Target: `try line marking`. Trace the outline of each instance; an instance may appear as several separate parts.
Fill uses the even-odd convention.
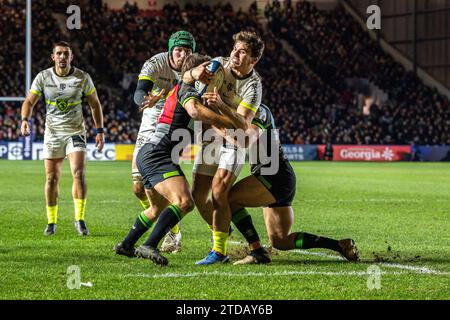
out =
[[[373,273],[362,271],[337,272],[327,271],[295,271],[273,272],[255,272],[235,273],[237,272],[203,271],[205,272],[181,273],[148,274],[142,273],[138,274],[134,274],[124,275],[124,277],[131,277],[154,278],[190,278],[197,277],[214,276],[237,277],[247,277],[251,276],[256,277],[281,276],[293,276],[297,275],[302,276],[312,275],[331,276],[366,276],[373,275]],[[400,275],[407,274],[407,272],[385,272],[381,271],[379,275]]]

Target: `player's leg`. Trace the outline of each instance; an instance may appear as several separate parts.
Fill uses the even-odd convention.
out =
[[[89,235],[89,231],[87,228],[85,221],[85,216],[87,196],[87,191],[85,170],[86,166],[86,151],[75,151],[68,154],[67,156],[69,160],[72,175],[73,179],[72,190],[72,195],[74,204],[75,218],[75,227],[79,235],[85,236]]]
[[[263,209],[265,222],[270,241],[273,247],[279,250],[304,249],[319,248],[326,248],[337,252],[343,255],[349,261],[358,261],[358,251],[353,240],[349,239],[340,240],[336,240],[304,232],[291,232],[291,228],[294,220],[294,213],[291,206],[286,206],[284,207],[267,207]]]
[[[224,262],[230,260],[227,256],[227,245],[231,220],[231,211],[228,200],[228,195],[242,168],[245,162],[245,150],[232,147],[233,146],[221,146],[219,156],[219,166],[217,171],[213,178],[212,187],[213,219],[213,248],[209,255],[204,259],[196,263],[199,264],[211,264],[217,262]]]
[[[229,201],[232,214],[232,220],[234,224],[244,237],[248,243],[251,250],[248,256],[243,259],[236,262],[233,264],[244,264],[267,263],[271,262],[270,254],[267,251],[262,245],[258,234],[251,217],[246,208],[257,207],[264,207],[276,202],[275,198],[262,182],[252,175],[241,180],[232,187],[229,196]]]
[[[60,158],[58,159],[45,159],[44,162],[46,178],[45,187],[45,191],[46,207],[48,222],[46,229],[44,231],[44,235],[52,235],[56,233],[58,206],[57,202],[59,194],[59,182],[61,174],[61,170],[64,158]]]
[[[137,167],[136,159],[139,151],[142,147],[149,139],[153,131],[144,130],[138,134],[137,140],[133,154],[132,163],[133,192],[145,210],[151,207],[152,203],[152,199],[148,197],[142,179],[142,177]],[[162,247],[162,251],[169,252],[176,252],[181,250],[181,234],[179,225],[178,224],[172,228],[165,240]]]
[[[206,223],[212,228],[213,218],[213,206],[212,201],[210,196],[211,190],[212,185],[213,175],[207,175],[196,172],[191,176],[193,177],[192,194],[195,204],[200,214]]]
[[[218,168],[219,155],[220,151],[220,145],[214,143],[204,143],[199,149],[196,155],[192,172],[193,183],[192,188],[192,193],[195,204],[200,214],[212,231],[213,215],[213,207],[210,195],[211,191],[213,178]]]
[[[133,192],[138,199],[144,210],[148,209],[151,205],[149,200],[147,197],[142,179],[142,177],[137,168],[136,162],[136,158],[135,154],[133,154],[132,165],[132,178],[133,184],[132,188]]]
[[[168,262],[166,258],[160,255],[157,249],[159,243],[162,239],[169,231],[172,228],[182,220],[184,216],[194,209],[195,205],[190,190],[189,185],[185,177],[181,175],[173,176],[155,184],[154,189],[170,203],[168,207],[162,211],[150,235],[143,245],[136,249],[138,256],[151,259],[154,262],[161,265],[167,265]]]
[[[144,191],[148,197],[152,202],[152,206],[141,212],[136,219],[128,234],[123,241],[115,245],[114,250],[117,254],[124,255],[130,257],[135,257],[135,249],[134,247],[136,243],[154,224],[157,220],[160,213],[168,206],[169,202],[163,197],[154,189],[148,189]]]

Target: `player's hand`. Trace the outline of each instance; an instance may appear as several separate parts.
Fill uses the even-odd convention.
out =
[[[220,109],[220,105],[221,107],[223,104],[223,102],[219,93],[218,92],[217,87],[214,87],[213,92],[207,92],[203,94],[202,98],[207,102],[209,108],[210,107],[211,107],[215,109]]]
[[[21,126],[21,134],[24,136],[29,136],[30,134],[30,129],[28,121],[22,121]]]
[[[211,62],[207,61],[192,69],[190,73],[193,78],[194,76],[194,80],[198,80],[203,83],[208,84],[210,83],[212,79],[214,74],[206,68],[208,67],[209,63]]]
[[[103,133],[98,133],[95,138],[96,143],[95,145],[98,151],[98,152],[102,152],[102,151],[104,147],[105,140],[104,135]]]
[[[163,88],[157,95],[153,95],[151,91],[149,91],[147,96],[144,96],[144,100],[141,105],[140,110],[141,112],[146,109],[148,108],[152,108],[164,95],[165,91]]]

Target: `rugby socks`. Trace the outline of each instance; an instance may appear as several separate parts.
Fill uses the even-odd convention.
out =
[[[213,242],[214,240],[213,250],[223,255],[226,255],[227,250],[228,236],[228,232],[224,232],[216,231],[213,230]]]
[[[145,200],[139,199],[139,201],[145,210],[151,207],[150,200],[149,202],[148,198],[143,199]],[[179,233],[180,229],[177,223],[171,230],[172,233],[177,234]]]
[[[145,246],[149,246],[156,249],[158,245],[161,240],[174,226],[178,224],[178,223],[183,217],[181,209],[175,205],[171,205],[162,211],[154,228],[150,235],[143,245]]]
[[[151,205],[148,199],[148,198],[143,199],[145,200],[139,199],[139,201],[144,209],[145,210],[149,208],[150,208]]]
[[[146,215],[145,216],[144,211],[139,214],[137,218],[125,239],[124,238],[123,245],[128,249],[134,247],[135,244],[139,239],[153,224],[153,223]]]
[[[75,219],[76,221],[85,220],[85,213],[86,203],[86,199],[77,199],[73,198],[75,211]]]
[[[324,248],[339,252],[341,252],[341,248],[337,240],[332,239],[311,234],[302,232],[299,232],[294,239],[295,248],[298,249]]]
[[[56,206],[46,206],[47,217],[48,219],[48,224],[56,224],[57,222],[57,217],[58,205],[54,205]]]
[[[256,242],[260,242],[260,239],[256,230],[253,224],[251,216],[245,208],[242,208],[232,214],[232,220],[234,224],[244,237],[248,243],[250,245]]]
[[[179,225],[177,223],[171,230],[172,233],[174,234],[178,234],[180,231]]]
[[[207,225],[210,231],[213,232],[213,226],[208,224],[209,225]],[[233,230],[231,226],[231,224],[229,230],[228,235],[230,236]]]

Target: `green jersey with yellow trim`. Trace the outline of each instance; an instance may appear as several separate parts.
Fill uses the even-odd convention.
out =
[[[219,57],[213,58],[219,61],[223,66],[225,71],[224,80],[219,92],[223,101],[231,107],[237,109],[240,105],[256,113],[261,103],[262,97],[262,85],[261,78],[254,68],[248,75],[241,78],[239,77],[232,71],[229,58]]]
[[[39,96],[44,96],[46,105],[46,115],[45,130],[46,134],[61,134],[68,135],[81,134],[85,133],[85,128],[82,107],[82,100],[84,96],[88,96],[94,93],[96,89],[89,74],[77,68],[73,67],[68,75],[62,77],[57,75],[53,67],[42,71],[37,75],[32,84],[30,92]]]
[[[153,132],[156,128],[157,121],[162,111],[167,95],[173,87],[177,84],[181,77],[181,73],[171,68],[169,61],[169,56],[168,52],[163,52],[155,55],[145,62],[139,75],[139,80],[150,80],[153,84],[152,93],[156,95],[163,89],[165,90],[166,97],[159,100],[154,107],[145,109],[143,113],[141,125],[139,133],[142,133],[148,131]]]

